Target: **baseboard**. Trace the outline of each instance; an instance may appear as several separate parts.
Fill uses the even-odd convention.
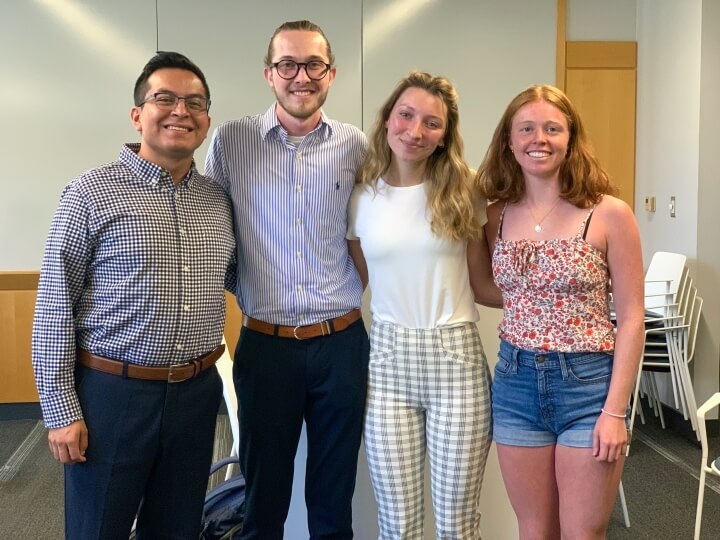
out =
[[[41,410],[39,403],[4,403],[0,405],[0,421],[9,420],[38,420],[42,418]]]

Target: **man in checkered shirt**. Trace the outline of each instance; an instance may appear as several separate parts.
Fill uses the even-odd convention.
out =
[[[198,538],[203,503],[212,454],[215,422],[223,387],[214,364],[223,351],[224,288],[235,288],[235,247],[231,204],[219,186],[197,172],[192,155],[206,137],[209,127],[210,91],[201,69],[179,53],[160,52],[147,63],[136,83],[130,118],[142,141],[123,146],[118,160],[84,173],[66,186],[51,226],[41,270],[33,332],[33,364],[50,448],[55,458],[65,464],[66,538],[127,538],[136,515],[138,538]]]

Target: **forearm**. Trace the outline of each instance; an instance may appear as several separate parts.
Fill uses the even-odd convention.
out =
[[[604,407],[606,411],[616,414],[624,414],[638,374],[638,368],[644,346],[644,324],[642,320],[619,323],[615,343],[614,357],[610,388]]]
[[[33,348],[32,361],[45,425],[49,428],[64,427],[75,421],[84,418],[75,389],[74,373],[76,353],[76,347],[73,324],[43,308],[38,304],[33,329]]]
[[[503,308],[503,303],[502,294],[498,287],[495,284],[491,277],[487,279],[477,280],[471,280],[471,284],[475,298],[475,302],[484,306],[494,308]]]

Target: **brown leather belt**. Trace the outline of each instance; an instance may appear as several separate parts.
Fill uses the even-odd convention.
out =
[[[302,326],[288,326],[272,324],[244,315],[243,318],[243,326],[251,330],[270,335],[285,338],[291,338],[299,340],[304,340],[322,336],[330,335],[345,330],[352,324],[361,319],[362,315],[360,309],[354,309],[346,314],[333,319],[326,320],[314,324]]]
[[[208,354],[184,364],[175,365],[168,367],[150,367],[109,359],[95,355],[83,349],[77,349],[77,362],[89,368],[106,373],[130,378],[147,380],[164,381],[171,383],[182,382],[195,377],[213,365],[222,355],[225,349],[225,344],[219,346]]]

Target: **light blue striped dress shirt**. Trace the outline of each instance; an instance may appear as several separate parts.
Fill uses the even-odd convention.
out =
[[[265,113],[224,123],[214,132],[208,153],[205,173],[223,186],[233,201],[238,252],[238,303],[245,314],[270,323],[288,325],[305,325],[336,317],[360,306],[362,291],[360,279],[348,253],[346,239],[348,200],[353,188],[356,170],[361,164],[368,143],[364,135],[357,127],[328,119],[323,112],[320,124],[295,147],[289,142],[287,131],[278,123],[274,103]]]

